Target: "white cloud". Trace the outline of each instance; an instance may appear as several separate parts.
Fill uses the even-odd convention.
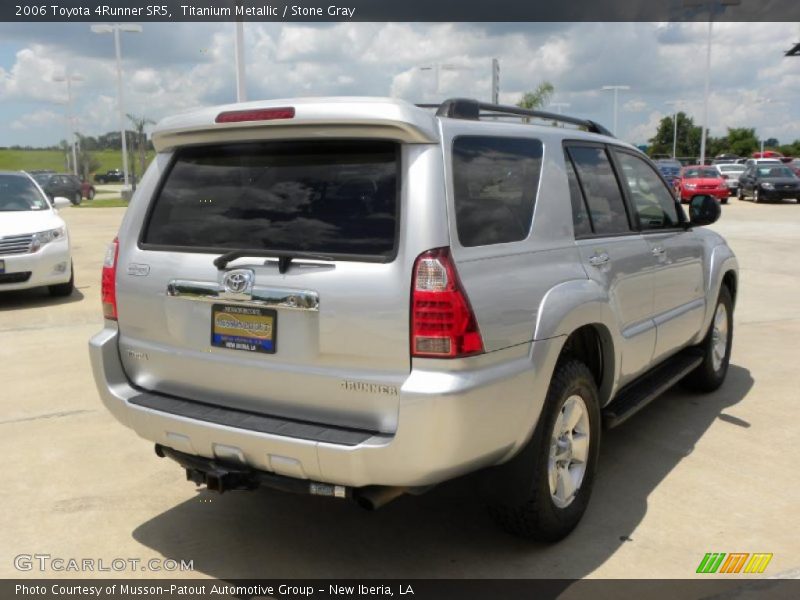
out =
[[[17,131],[24,130],[31,128],[46,126],[51,126],[55,124],[59,121],[63,121],[66,128],[66,120],[64,115],[60,115],[50,110],[41,109],[26,114],[10,122],[10,128]]]

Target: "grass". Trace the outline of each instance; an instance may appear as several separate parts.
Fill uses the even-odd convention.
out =
[[[61,151],[53,150],[22,150],[0,149],[0,170],[53,170],[57,172],[64,172],[66,168],[65,155]],[[122,168],[121,150],[107,150],[92,152],[101,164],[96,173],[104,173],[108,170]],[[147,164],[153,159],[153,153],[149,152],[147,156]]]
[[[119,198],[108,198],[106,199],[84,200],[75,208],[102,208],[123,207],[127,207],[129,203]]]

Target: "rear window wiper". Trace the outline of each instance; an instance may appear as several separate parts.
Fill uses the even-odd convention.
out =
[[[312,252],[301,252],[283,253],[278,251],[262,250],[231,250],[214,259],[213,263],[219,270],[223,270],[231,261],[244,257],[256,257],[277,258],[278,261],[279,273],[283,274],[288,270],[291,260],[295,258],[334,261],[336,257]]]

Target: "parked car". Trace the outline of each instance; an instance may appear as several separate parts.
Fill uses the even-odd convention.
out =
[[[711,195],[724,204],[728,202],[729,190],[725,180],[716,167],[696,165],[694,166],[684,167],[681,171],[680,177],[675,186],[676,197],[683,203],[689,202],[695,195]]]
[[[766,150],[762,152],[754,152],[751,154],[751,158],[758,159],[770,159],[772,158],[780,160],[783,156],[781,152]]]
[[[781,164],[762,164],[749,165],[740,178],[740,184],[738,192],[738,199],[743,201],[747,195],[751,196],[754,202],[780,200],[789,198],[800,200],[800,179],[788,166]]]
[[[711,164],[727,164],[734,163],[740,158],[738,155],[729,153],[723,153],[716,156]]]
[[[124,172],[120,169],[114,169],[102,174],[95,174],[94,179],[95,183],[105,184],[108,183],[124,182]]]
[[[775,164],[778,165],[783,164],[781,160],[776,158],[750,158],[745,160],[745,165]]]
[[[94,189],[91,185],[87,184],[74,175],[43,172],[31,175],[41,187],[52,202],[57,197],[63,197],[68,199],[74,205],[79,205],[84,197],[94,197]]]
[[[0,171],[0,292],[46,286],[52,296],[68,296],[72,293],[74,284],[69,236],[66,224],[58,215],[41,189],[27,173]]]
[[[733,196],[737,195],[740,175],[745,171],[745,165],[732,163],[728,164],[719,164],[715,165],[721,176],[724,179],[729,191],[729,196]]]
[[[788,164],[789,168],[797,175],[800,176],[800,161],[799,159],[795,159],[790,163]]]
[[[675,159],[660,159],[655,161],[655,163],[661,173],[671,187],[675,187],[675,182],[679,179],[681,167],[681,163]]]
[[[550,542],[564,537],[576,526],[588,503],[597,467],[601,426],[615,427],[679,380],[704,393],[720,387],[728,371],[738,274],[737,260],[721,235],[703,227],[719,218],[721,207],[711,195],[694,196],[687,217],[648,157],[593,122],[561,115],[557,118],[587,131],[527,123],[545,113],[460,99],[446,101],[435,112],[394,99],[319,99],[229,105],[165,119],[152,136],[159,157],[153,161],[106,255],[102,275],[103,330],[90,340],[91,361],[101,399],[117,419],[154,443],[157,455],[178,461],[191,481],[217,491],[266,487],[353,500],[373,509],[406,492],[414,492],[480,469],[495,519],[510,532]]]

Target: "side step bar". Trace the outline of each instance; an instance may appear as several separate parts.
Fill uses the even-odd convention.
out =
[[[612,428],[618,426],[674,385],[694,369],[702,362],[703,357],[693,350],[685,350],[649,371],[641,377],[621,390],[613,401],[602,410],[603,425],[607,428]]]

